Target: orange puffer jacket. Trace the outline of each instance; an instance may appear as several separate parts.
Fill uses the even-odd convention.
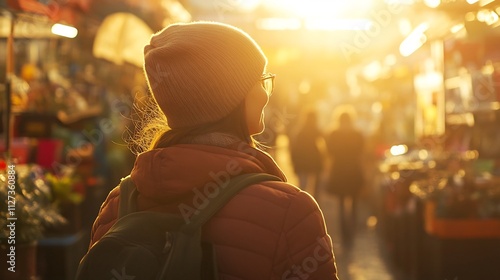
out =
[[[323,280],[338,279],[330,236],[327,234],[323,215],[316,202],[310,195],[287,183],[273,181],[252,185],[241,191],[203,227],[203,239],[214,244],[220,279],[225,280],[250,279],[254,280],[277,279],[319,279]],[[161,211],[180,214],[186,219],[210,197],[210,186],[241,174],[264,172],[286,179],[272,158],[265,153],[244,143],[238,143],[227,147],[192,144],[183,144],[150,151],[139,155],[135,163],[131,176],[139,191],[138,204],[139,210]],[[119,189],[115,188],[110,193],[101,208],[92,230],[91,245],[100,239],[117,220]]]

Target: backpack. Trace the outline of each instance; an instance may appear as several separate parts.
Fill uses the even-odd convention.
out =
[[[183,280],[219,279],[212,246],[201,242],[201,229],[204,224],[235,195],[245,187],[263,181],[277,181],[282,179],[272,175],[260,173],[242,175],[232,178],[228,183],[219,186],[219,191],[200,212],[196,211],[197,215],[193,215],[187,224],[182,217],[173,214],[147,211],[136,212],[136,200],[138,192],[129,176],[123,179],[120,184],[120,194],[119,219],[101,239],[93,245],[80,262],[76,276],[76,280]]]

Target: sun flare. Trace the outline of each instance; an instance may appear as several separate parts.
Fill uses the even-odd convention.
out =
[[[268,7],[276,11],[281,11],[300,18],[319,18],[326,17],[330,18],[335,16],[344,15],[345,12],[353,7],[352,2],[341,0],[311,0],[307,1],[299,0],[270,0],[265,2]],[[371,4],[372,0],[363,0],[359,1],[356,1],[357,5],[361,5],[366,8],[366,6]]]

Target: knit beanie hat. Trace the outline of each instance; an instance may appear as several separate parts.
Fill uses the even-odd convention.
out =
[[[226,24],[211,22],[173,23],[152,36],[149,44],[144,47],[144,69],[149,87],[157,103],[167,118],[168,123],[171,128],[178,128],[189,127],[212,122],[222,119],[235,109],[243,100],[252,87],[258,82],[267,64],[267,60],[261,49],[253,39],[245,32],[235,27]]]

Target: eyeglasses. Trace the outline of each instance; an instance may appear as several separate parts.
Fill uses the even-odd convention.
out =
[[[268,74],[263,74],[261,78],[261,84],[262,86],[266,91],[269,97],[270,96],[271,96],[273,92],[274,88],[274,80],[276,75],[271,73],[266,73]]]

